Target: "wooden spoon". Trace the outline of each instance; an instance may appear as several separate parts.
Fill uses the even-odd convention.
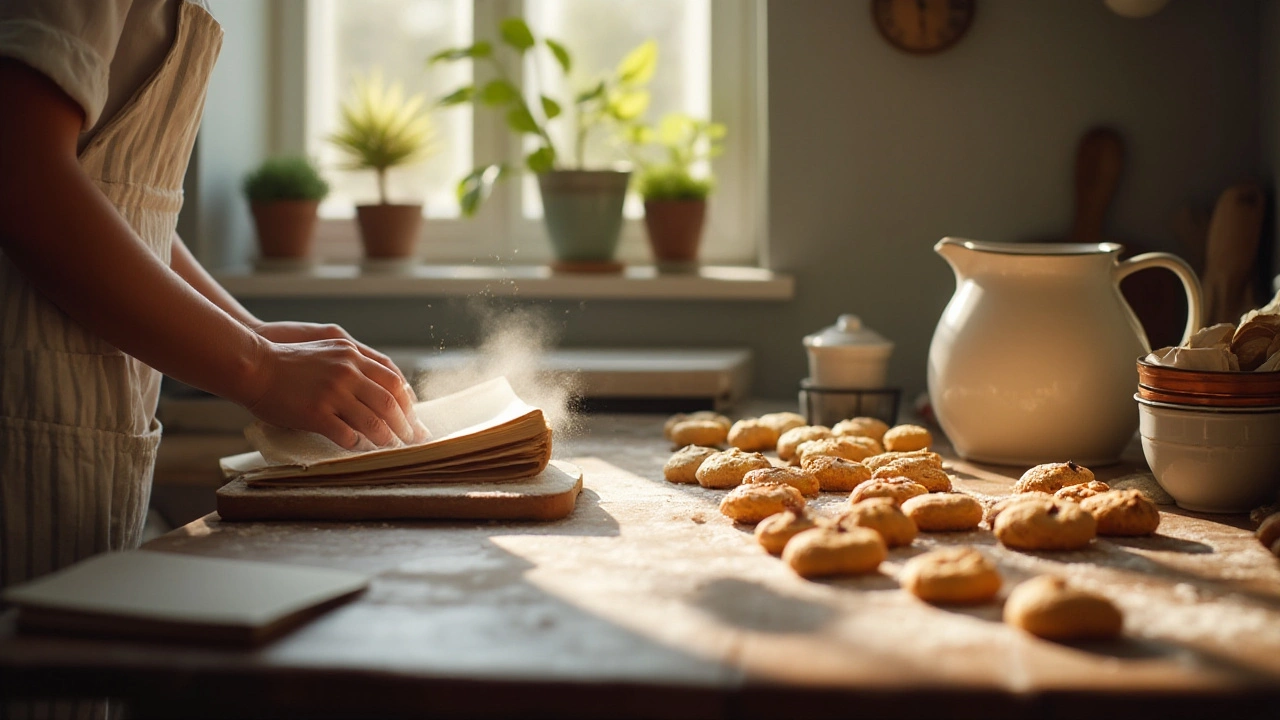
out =
[[[1203,282],[1205,307],[1204,318],[1206,325],[1224,322],[1237,322],[1240,316],[1258,304],[1255,292],[1254,273],[1258,255],[1259,241],[1265,210],[1265,200],[1261,187],[1256,182],[1248,181],[1228,187],[1220,196],[1214,209],[1208,231]]]
[[[1085,132],[1077,148],[1075,171],[1075,212],[1068,242],[1093,244],[1107,241],[1103,230],[1106,215],[1118,187],[1123,169],[1125,151],[1123,139],[1114,128],[1096,125]],[[1186,317],[1184,295],[1181,285],[1170,273],[1146,271],[1134,274],[1124,280],[1120,289],[1142,325],[1149,341],[1155,347],[1176,343],[1181,336]],[[1126,241],[1126,256],[1139,254],[1147,249],[1144,244]]]
[[[1082,137],[1077,149],[1075,172],[1075,211],[1069,241],[1075,243],[1102,243],[1105,216],[1119,183],[1124,159],[1124,143],[1118,132],[1109,127],[1098,126],[1089,129]]]

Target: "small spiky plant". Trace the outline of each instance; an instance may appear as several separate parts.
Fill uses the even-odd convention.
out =
[[[328,139],[351,157],[350,169],[371,169],[376,172],[380,204],[387,204],[386,174],[389,168],[419,160],[429,154],[433,131],[429,117],[423,109],[426,100],[419,94],[406,98],[401,84],[397,82],[385,86],[380,70],[375,70],[366,78],[356,77],[352,97],[341,105],[341,128]]]

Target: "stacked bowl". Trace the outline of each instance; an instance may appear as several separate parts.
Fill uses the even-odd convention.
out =
[[[1240,513],[1276,501],[1280,491],[1280,372],[1220,372],[1188,370],[1153,364],[1145,358],[1138,361],[1139,387],[1135,397],[1139,406],[1141,447],[1156,479],[1183,509],[1210,513]]]

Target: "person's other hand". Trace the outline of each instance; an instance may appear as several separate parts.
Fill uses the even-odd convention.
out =
[[[408,444],[422,439],[421,426],[413,412],[413,394],[403,377],[388,358],[346,337],[321,339],[299,342],[275,342],[260,332],[265,339],[255,372],[254,391],[245,405],[256,417],[275,425],[319,433],[347,450],[361,449],[363,438],[381,448],[394,444],[397,437]],[[279,337],[296,337],[311,330],[289,323],[272,324],[278,326],[267,330]]]

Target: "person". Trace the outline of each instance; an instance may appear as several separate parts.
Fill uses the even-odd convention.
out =
[[[262,321],[247,311],[204,270],[175,232],[185,173],[202,113],[206,84],[221,44],[222,28],[198,0],[0,0],[0,332],[0,588],[54,570],[94,553],[135,547],[140,539],[161,428],[155,418],[161,373],[238,403],[265,422],[319,433],[346,449],[414,441],[422,428],[411,421],[413,392],[391,360],[332,325]]]

